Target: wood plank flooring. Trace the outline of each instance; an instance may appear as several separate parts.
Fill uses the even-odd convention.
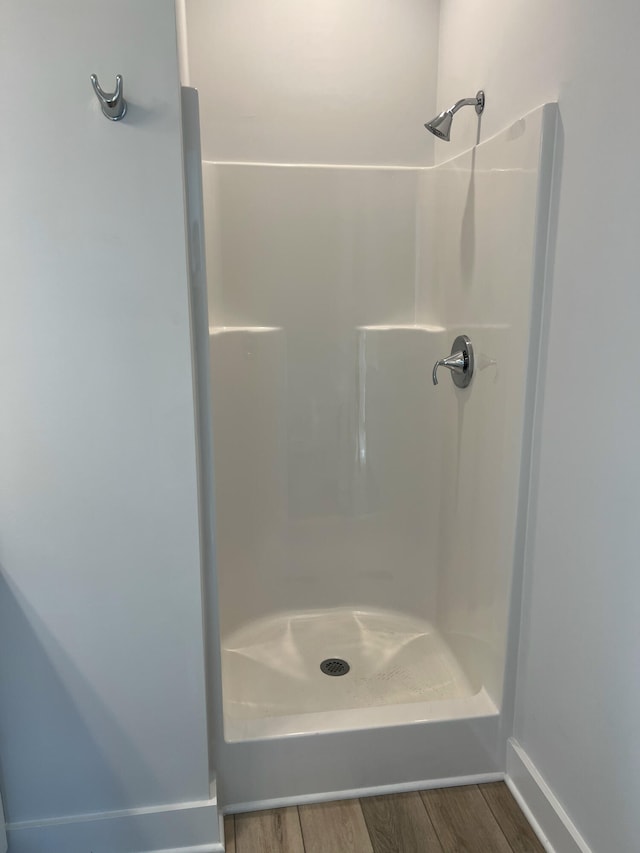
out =
[[[278,853],[282,851],[288,853],[306,853],[304,846],[301,828],[301,817],[296,807],[289,807],[280,809],[257,812],[237,816],[235,822],[235,853],[243,851],[253,851],[253,853]]]
[[[544,850],[505,784],[495,783],[374,797],[264,811],[225,817],[226,853],[544,853]]]
[[[374,853],[362,810],[358,800],[345,801],[299,806],[300,820],[302,828],[305,853],[324,853],[329,850],[340,851],[347,853]]]

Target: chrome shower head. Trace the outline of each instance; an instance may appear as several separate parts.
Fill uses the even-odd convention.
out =
[[[445,141],[450,141],[450,131],[453,118],[453,113],[450,109],[441,113],[429,122],[425,124],[425,128],[437,137]]]
[[[455,114],[461,107],[469,105],[474,106],[478,115],[482,114],[485,104],[485,96],[483,91],[479,90],[475,98],[468,98],[460,100],[450,108],[423,125],[433,134],[444,141],[450,141],[450,133],[452,121]]]

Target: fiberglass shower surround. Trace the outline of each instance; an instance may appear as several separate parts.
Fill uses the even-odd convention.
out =
[[[437,168],[346,167],[203,162],[207,250],[224,740],[219,751],[223,799],[235,803],[422,779],[427,765],[438,778],[499,770],[498,736],[504,677],[531,329],[536,327],[534,261],[545,233],[537,233],[537,205],[550,179],[551,155],[542,143],[552,133],[556,110],[551,105],[528,114],[515,134],[508,130]],[[450,367],[456,380],[464,380],[466,351],[475,355],[475,370],[469,387],[457,387],[446,373],[435,388],[430,374],[435,363]],[[314,767],[313,777],[300,782],[300,761]],[[320,666],[327,662],[345,674],[333,678]]]

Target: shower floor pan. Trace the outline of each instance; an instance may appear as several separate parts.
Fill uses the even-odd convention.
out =
[[[429,622],[392,611],[336,609],[298,614],[279,614],[248,624],[225,639],[222,652],[225,738],[228,742],[433,721],[497,715],[496,706],[481,686],[471,684],[443,637]],[[320,665],[327,659],[346,660],[350,671],[338,677],[325,674]]]

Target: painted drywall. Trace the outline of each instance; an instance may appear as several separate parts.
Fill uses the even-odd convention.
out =
[[[633,449],[640,430],[640,403],[634,385],[636,321],[640,314],[637,251],[640,215],[637,195],[640,173],[634,142],[640,134],[640,114],[628,106],[633,102],[640,66],[634,39],[640,25],[640,9],[633,3],[604,4],[546,0],[531,5],[497,0],[483,5],[455,0],[443,0],[438,100],[441,105],[485,86],[488,104],[482,122],[482,136],[511,123],[540,101],[560,99],[559,152],[562,160],[546,329],[536,427],[536,455],[525,583],[521,649],[514,734],[593,851],[636,852],[639,828],[640,754],[636,723],[640,717],[640,634],[638,627],[640,588],[637,553],[637,521],[640,508],[640,455]],[[456,116],[451,146],[438,147],[437,158],[472,142],[476,126],[471,109]]]
[[[438,58],[437,112],[443,110],[461,98],[474,96],[478,89],[485,89],[486,106],[480,122],[473,107],[465,107],[456,114],[452,127],[450,143],[435,141],[434,159],[437,164],[472,146],[476,141],[488,139],[539,105],[557,100],[559,94],[571,87],[570,79],[575,56],[579,49],[587,53],[594,48],[589,17],[585,16],[584,5],[575,0],[559,4],[553,0],[542,0],[533,7],[523,2],[493,0],[488,4],[473,3],[469,0],[441,0]],[[578,10],[583,14],[581,26],[576,26]],[[595,54],[592,60],[596,69],[599,64]]]
[[[179,86],[173,1],[32,0],[28,3],[3,4],[0,38],[0,71],[12,83],[3,96],[4,119],[10,131],[0,135],[0,252],[2,271],[0,298],[0,587],[0,752],[2,797],[16,850],[21,850],[18,823],[64,816],[209,799],[209,778],[205,700],[193,386],[190,340]],[[121,73],[130,109],[124,122],[111,123],[102,116],[88,80],[95,71],[106,90]],[[147,850],[144,838],[136,836],[136,850]],[[104,841],[93,849],[122,849]]]
[[[7,853],[8,843],[5,828],[5,819],[3,806],[1,796],[0,797],[0,853]]]
[[[355,0],[313,0],[305,3],[287,0],[186,0],[190,85],[197,87],[200,93],[204,159],[222,161],[375,164],[428,164],[432,162],[433,141],[422,125],[435,110],[438,25],[438,0]]]

